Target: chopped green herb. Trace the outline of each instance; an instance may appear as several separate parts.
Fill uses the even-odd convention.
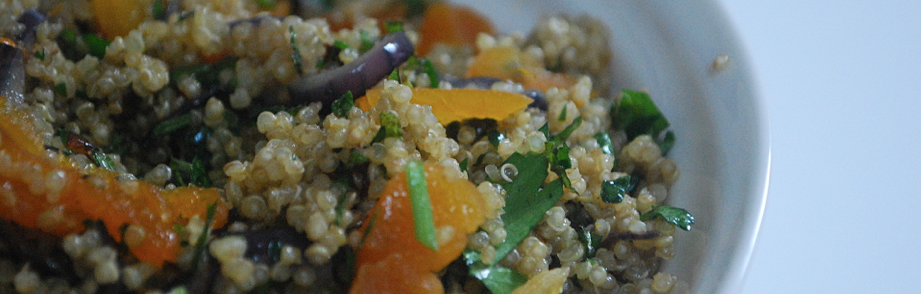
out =
[[[667,222],[673,224],[686,231],[690,231],[692,226],[695,222],[694,218],[687,210],[667,205],[658,205],[653,207],[650,211],[644,213],[639,217],[643,221],[647,221],[655,218],[660,217]]]
[[[461,172],[466,173],[468,169],[469,161],[469,157],[466,157],[459,163]]]
[[[388,77],[389,80],[398,81],[396,82],[401,82],[399,70],[399,68],[395,69],[394,69]]]
[[[424,12],[427,7],[427,4],[425,0],[401,0],[406,5],[407,9],[406,13],[408,18],[415,16],[420,15]]]
[[[236,58],[226,58],[214,63],[205,63],[173,68],[170,72],[170,82],[175,83],[189,76],[193,76],[203,87],[209,88],[219,86],[221,82],[220,79],[220,73],[223,71],[235,68],[237,60]]]
[[[388,33],[392,33],[402,31],[404,31],[403,24],[402,22],[398,21],[391,21],[389,20],[385,22],[385,28],[387,32]]]
[[[177,130],[190,126],[192,122],[193,118],[191,113],[187,113],[183,115],[161,122],[154,127],[153,132],[153,136],[159,136],[171,133]]]
[[[674,145],[676,140],[676,137],[673,131],[670,130],[666,132],[664,137],[661,142],[657,142],[664,157],[671,149]]]
[[[159,19],[161,20],[165,18],[166,14],[166,10],[164,0],[155,0],[153,4],[152,11],[152,13],[155,19]]]
[[[613,151],[612,142],[609,135],[605,132],[600,132],[596,134],[595,133],[594,137],[599,146],[600,149],[606,154],[611,155]]]
[[[631,187],[632,177],[628,176],[624,176],[616,179],[615,180],[605,181],[602,184],[601,199],[606,203],[618,203],[622,202],[624,198],[627,194]]]
[[[566,119],[568,107],[568,103],[567,105],[564,105],[564,107],[560,113],[560,114],[558,117],[558,121],[565,121]]]
[[[596,252],[599,247],[603,237],[592,232],[590,228],[587,227],[580,230],[578,238],[583,245],[585,249],[584,254],[588,259],[594,257]]]
[[[267,255],[272,262],[276,262],[280,260],[281,250],[282,252],[283,243],[279,241],[274,241],[276,242],[270,242],[267,247]]]
[[[487,133],[487,137],[489,141],[494,147],[498,147],[499,143],[503,140],[505,139],[505,137],[502,133],[495,129],[492,129]]]
[[[350,47],[349,45],[341,41],[338,40],[334,42],[333,46],[340,49],[346,49]]]
[[[112,171],[116,171],[116,166],[114,162],[107,155],[102,152],[97,151],[90,153],[90,156],[96,165],[105,169]]]
[[[423,59],[419,62],[423,69],[423,72],[427,74],[429,78],[430,82],[430,88],[438,88],[439,84],[438,75],[433,65],[428,59]]]
[[[46,56],[46,53],[44,48],[37,50],[32,54],[32,55],[40,60],[44,61]]]
[[[537,130],[541,132],[545,135],[546,140],[547,139],[550,139],[549,128],[549,124],[547,123],[545,123],[542,127]]]
[[[207,206],[206,219],[204,228],[198,237],[195,245],[194,252],[192,268],[192,272],[197,272],[197,269],[202,261],[202,259],[210,231],[210,228],[213,221],[216,209],[216,203],[212,203]]]
[[[617,105],[613,107],[611,113],[613,125],[615,129],[621,129],[625,131],[629,140],[643,134],[648,134],[655,137],[669,126],[668,122],[653,102],[647,93],[627,90],[622,90],[622,98]]]
[[[518,176],[511,182],[502,184],[507,194],[505,212],[501,217],[505,225],[507,233],[505,241],[496,247],[496,260],[501,260],[519,244],[543,218],[545,213],[559,200],[563,193],[563,183],[559,180],[554,180],[541,189],[544,180],[548,174],[547,167],[549,163],[548,158],[541,154],[531,154],[523,155],[519,153],[513,153],[504,163],[516,166],[519,172]]]
[[[373,138],[372,142],[379,142],[388,137],[402,138],[403,131],[400,125],[399,120],[395,113],[391,112],[382,112],[380,115],[381,128],[374,138]]]
[[[350,153],[349,156],[349,160],[346,167],[349,168],[365,163],[369,161],[369,158],[364,155],[361,151],[353,149]]]
[[[347,117],[349,112],[354,105],[354,101],[352,92],[348,90],[348,92],[338,99],[332,103],[332,110],[334,114],[340,117]]]
[[[438,245],[436,240],[434,219],[426,181],[424,163],[414,160],[407,163],[405,167],[405,171],[407,180],[415,233],[417,240],[424,246],[436,251],[438,251]]]
[[[190,170],[189,171],[191,175],[191,184],[200,187],[207,188],[211,187],[211,181],[207,174],[207,171],[203,163],[200,159],[196,157],[192,161]]]
[[[315,63],[315,67],[317,68],[321,68],[324,67],[325,63],[325,61],[324,59],[320,59]]]
[[[292,50],[292,54],[291,57],[293,61],[294,65],[297,70],[299,75],[304,73],[302,71],[303,59],[298,49],[296,41],[297,35],[294,30],[293,26],[289,26],[290,41],[290,45]],[[322,68],[324,63],[324,59],[320,59],[317,63],[316,68]]]
[[[256,3],[259,8],[259,9],[263,10],[272,9],[277,5],[277,0],[255,0]]]
[[[65,97],[67,96],[67,85],[63,82],[61,82],[54,85],[53,90],[54,93],[60,96]]]
[[[577,128],[581,126],[582,122],[582,117],[581,116],[577,117],[576,117],[570,125],[566,127],[563,131],[556,135],[554,135],[553,140],[555,140],[561,142],[565,141]]]
[[[111,42],[101,37],[97,36],[93,34],[84,34],[82,37],[88,49],[89,54],[98,58],[104,58],[106,51],[107,47]]]
[[[484,283],[491,293],[498,294],[509,294],[528,281],[527,277],[514,270],[496,265],[488,266],[482,263],[480,254],[476,251],[468,250],[462,254],[468,266],[470,275],[475,277]]]
[[[166,294],[187,294],[188,292],[185,287],[186,286],[179,286],[177,287],[172,289]]]
[[[370,36],[368,32],[361,30],[360,33],[361,42],[361,46],[359,48],[359,53],[363,53],[367,51],[373,47],[375,42],[375,39]]]
[[[56,39],[62,54],[65,58],[69,60],[76,61],[81,60],[85,56],[86,52],[85,44],[78,44],[78,33],[72,29],[65,28],[58,35]]]

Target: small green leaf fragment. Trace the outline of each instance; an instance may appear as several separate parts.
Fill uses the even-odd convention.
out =
[[[661,151],[664,157],[672,148],[674,146],[676,139],[676,137],[673,131],[670,130],[666,132],[664,137],[661,142],[658,142]]]
[[[191,113],[187,113],[187,114],[164,121],[156,125],[153,130],[153,136],[159,136],[168,134],[191,125],[193,119]]]
[[[354,105],[354,100],[352,92],[348,91],[342,96],[340,98],[333,102],[332,106],[332,110],[334,114],[335,114],[339,117],[347,117],[349,112]]]
[[[566,127],[563,131],[556,135],[554,135],[553,140],[565,141],[575,130],[581,126],[582,122],[582,117],[581,116],[577,117],[576,117],[570,125]]]
[[[430,82],[430,88],[438,88],[439,84],[438,75],[433,65],[430,61],[426,59],[422,59],[420,62],[423,72],[426,73],[429,78]]]
[[[153,6],[152,9],[152,13],[155,19],[164,19],[166,14],[166,10],[164,0],[154,0]]]
[[[621,203],[628,192],[630,188],[632,180],[630,176],[625,176],[617,178],[616,180],[604,181],[602,183],[601,199],[606,203]]]
[[[104,58],[106,51],[106,49],[111,42],[103,38],[93,34],[85,34],[81,36],[86,44],[89,52],[88,53],[98,58]]]
[[[207,174],[207,170],[202,162],[199,158],[195,157],[193,160],[189,169],[189,172],[191,176],[191,180],[190,182],[196,186],[206,188],[211,187],[211,181]]]
[[[585,255],[588,259],[594,257],[596,252],[599,247],[602,240],[601,236],[592,232],[589,228],[584,228],[579,231],[579,241],[583,244],[585,251]]]
[[[424,163],[414,160],[407,163],[405,167],[414,226],[416,238],[422,245],[438,252],[438,245],[436,240],[435,229],[433,214],[426,181]]]
[[[606,154],[611,155],[613,151],[612,142],[609,135],[605,132],[600,132],[596,134],[595,133],[594,137],[599,146],[600,149]]]
[[[669,126],[668,122],[653,102],[647,93],[638,91],[622,90],[622,97],[618,104],[614,106],[611,112],[613,127],[616,129],[625,131],[629,140],[643,134],[648,134],[655,137]]]
[[[398,81],[396,82],[401,82],[399,71],[398,67],[397,69],[394,69],[388,77],[389,80]]]
[[[545,123],[542,127],[537,130],[541,132],[545,135],[545,138],[550,139],[549,128],[549,124],[547,123]]]
[[[388,34],[389,33],[393,33],[401,31],[404,31],[403,24],[402,22],[398,21],[391,21],[389,20],[385,22],[385,28]]]
[[[256,3],[259,8],[259,9],[263,10],[272,9],[277,5],[277,0],[255,0]]]
[[[366,52],[374,46],[375,40],[375,39],[371,37],[369,33],[361,29],[360,34],[361,44],[359,48],[359,52],[362,53]]]
[[[114,162],[107,155],[102,152],[91,152],[90,156],[96,165],[105,169],[112,171],[116,171],[116,166]]]
[[[466,157],[459,163],[461,172],[466,173],[468,169],[469,161],[469,157]]]
[[[566,119],[568,107],[568,103],[567,105],[564,105],[564,107],[560,113],[560,114],[558,117],[558,121],[565,121]]]
[[[32,54],[32,55],[40,60],[44,61],[46,56],[46,53],[44,48],[37,50]]]
[[[53,92],[58,95],[62,97],[66,97],[67,95],[67,85],[63,82],[59,82],[53,86]]]
[[[292,52],[291,58],[292,58],[294,65],[299,75],[304,73],[302,71],[303,59],[297,46],[296,40],[297,36],[293,28],[293,26],[289,26],[290,41],[289,41]],[[324,60],[320,59],[315,66],[318,68],[322,68],[324,64]]]
[[[389,137],[402,137],[403,131],[398,118],[395,113],[391,112],[382,112],[379,117],[380,119],[382,130],[384,133],[384,137],[380,139]]]
[[[362,153],[361,151],[353,149],[350,153],[349,156],[349,160],[347,164],[347,168],[351,168],[355,166],[363,164],[369,161],[369,158]]]
[[[349,48],[350,46],[342,41],[336,40],[333,45],[335,47],[343,50]]]
[[[491,293],[498,294],[509,294],[519,287],[527,282],[528,278],[514,270],[493,264],[495,265],[488,266],[483,263],[479,252],[472,250],[467,250],[463,252],[463,257],[469,269],[468,273],[472,276],[480,280],[489,289]]]
[[[649,211],[640,216],[641,221],[648,221],[658,217],[660,217],[667,222],[673,224],[686,231],[690,231],[692,226],[695,222],[694,217],[687,210],[667,205],[659,205],[654,207]]]
[[[499,143],[503,140],[505,139],[505,137],[502,133],[495,129],[491,129],[487,134],[488,141],[495,147],[498,147]]]

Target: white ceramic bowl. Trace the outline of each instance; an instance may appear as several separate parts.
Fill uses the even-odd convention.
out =
[[[692,232],[677,232],[678,257],[665,265],[665,270],[690,283],[694,293],[738,293],[753,250],[766,200],[770,158],[768,125],[763,103],[756,94],[756,88],[751,79],[745,56],[719,6],[712,1],[628,0],[586,0],[576,1],[530,0],[496,1],[486,0],[456,1],[472,6],[492,19],[500,31],[528,31],[542,13],[590,14],[603,20],[612,30],[613,68],[616,78],[614,88],[646,89],[669,120],[679,140],[670,154],[676,159],[682,172],[680,180],[672,190],[667,202],[690,210],[697,219]],[[729,56],[729,63],[721,70],[712,69],[713,60],[720,55]]]

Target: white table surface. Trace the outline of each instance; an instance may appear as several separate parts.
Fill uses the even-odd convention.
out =
[[[758,86],[768,111],[772,137],[772,167],[768,200],[761,231],[743,288],[745,294],[768,293],[921,293],[921,1],[760,1],[720,0],[747,50]]]

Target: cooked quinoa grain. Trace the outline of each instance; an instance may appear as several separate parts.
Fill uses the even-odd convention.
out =
[[[0,79],[11,81],[0,86],[0,233],[0,293],[285,293],[413,291],[422,285],[454,293],[477,293],[514,289],[559,289],[566,293],[690,293],[690,284],[659,268],[676,254],[676,227],[688,229],[693,219],[687,211],[664,204],[681,171],[667,151],[675,141],[667,122],[643,92],[610,90],[608,32],[598,19],[582,16],[551,15],[541,18],[530,32],[495,33],[486,20],[464,8],[436,1],[401,12],[387,11],[402,1],[337,1],[333,7],[313,7],[310,1],[229,1],[0,0]],[[473,13],[462,21],[473,30],[455,36],[436,36],[428,26],[443,20],[433,15],[441,8],[453,14]],[[408,177],[420,165],[424,181]],[[428,221],[417,209],[435,214]],[[490,275],[491,270],[519,278]],[[425,56],[414,50],[425,44]],[[420,245],[428,237],[435,245]]]

